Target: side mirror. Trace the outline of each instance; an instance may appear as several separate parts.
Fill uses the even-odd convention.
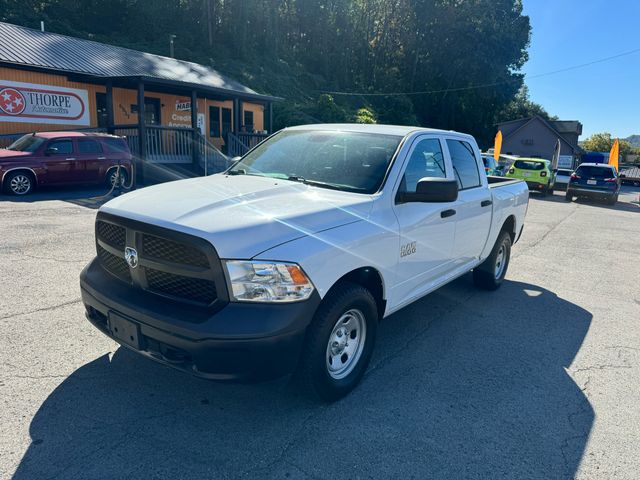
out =
[[[456,180],[446,180],[439,178],[423,178],[417,182],[416,192],[404,192],[400,193],[398,200],[402,203],[418,202],[429,203],[445,203],[457,200],[458,194],[458,185]]]
[[[57,154],[58,152],[58,148],[52,147],[50,147],[46,149],[44,153],[48,156],[53,154]]]

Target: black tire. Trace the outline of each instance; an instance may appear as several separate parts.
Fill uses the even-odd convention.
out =
[[[540,194],[542,197],[546,197],[546,196],[548,192],[547,187],[545,187],[540,190]]]
[[[353,390],[360,381],[366,370],[374,348],[378,322],[378,315],[376,302],[371,292],[359,285],[345,282],[336,286],[323,300],[315,314],[312,322],[308,328],[302,353],[295,375],[295,380],[308,395],[329,402],[338,400]],[[333,357],[330,343],[332,338],[336,339],[341,325],[349,325],[352,321],[344,323],[345,316],[352,312],[360,312],[363,318],[352,322],[364,321],[365,327],[354,336],[353,330],[339,336],[347,345],[336,345],[335,355],[340,357],[339,361],[348,366],[343,372],[338,371],[341,365],[334,363],[335,371],[331,372],[330,358]],[[349,341],[358,338],[363,343],[360,351],[360,343],[351,347],[355,349],[351,358],[345,358]],[[350,359],[353,363],[348,363]]]
[[[618,196],[617,194],[611,197],[612,198],[607,199],[607,204],[610,205],[614,206],[617,202],[618,200]]]
[[[35,180],[33,176],[30,172],[20,170],[10,172],[5,176],[3,185],[6,193],[17,196],[23,196],[32,192],[35,186]]]
[[[573,196],[568,190],[565,195],[565,200],[569,202],[572,202],[573,200]]]
[[[117,168],[113,168],[108,171],[105,179],[106,185],[108,188],[112,187],[115,181],[115,176],[118,170]],[[125,168],[120,168],[120,186],[123,187],[128,184],[128,174]]]
[[[510,254],[512,243],[511,237],[508,232],[502,231],[499,235],[493,248],[490,254],[485,261],[473,270],[473,279],[476,286],[483,289],[492,291],[498,289],[503,282],[510,262]],[[499,258],[501,263],[497,265]]]

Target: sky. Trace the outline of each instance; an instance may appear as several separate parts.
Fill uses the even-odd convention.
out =
[[[522,70],[526,75],[533,76],[594,61],[637,49],[636,53],[566,72],[525,80],[529,88],[531,99],[540,104],[552,115],[556,115],[563,120],[579,120],[583,125],[582,141],[595,132],[610,132],[615,137],[625,138],[633,134],[640,134],[640,0],[523,0],[524,14],[530,17],[532,32],[529,59]]]

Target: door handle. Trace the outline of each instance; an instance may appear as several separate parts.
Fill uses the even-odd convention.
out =
[[[492,200],[483,200],[481,203],[481,207],[484,207],[492,205]]]
[[[75,158],[71,157],[73,158],[65,158],[66,161],[74,161],[77,159]]]
[[[445,210],[440,213],[441,218],[445,218],[450,217],[456,214],[456,210],[452,209],[447,209],[449,210]]]
[[[103,157],[97,157],[98,160],[106,160],[106,157],[102,156]]]

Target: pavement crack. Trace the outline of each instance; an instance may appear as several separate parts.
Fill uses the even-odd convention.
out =
[[[70,305],[81,302],[81,297],[73,300],[69,301],[56,305],[48,307],[45,307],[25,312],[17,313],[12,314],[0,317],[0,320],[3,320],[31,314],[41,312],[49,311],[53,310]]]

